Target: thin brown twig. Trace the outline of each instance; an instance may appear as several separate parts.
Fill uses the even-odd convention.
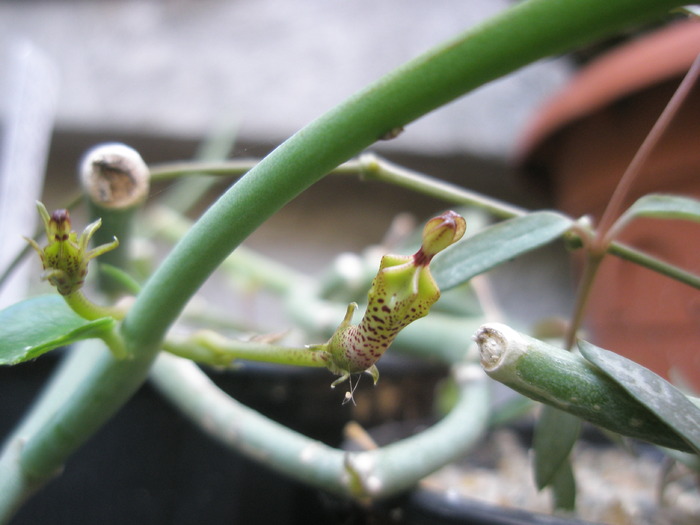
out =
[[[619,216],[625,199],[660,140],[673,121],[700,77],[700,55],[697,56],[690,68],[626,169],[612,195],[605,209],[595,234],[588,244],[588,250],[584,265],[583,276],[578,288],[570,325],[566,337],[566,348],[572,348],[586,309],[591,290],[602,261],[606,254],[612,241],[612,237],[615,232],[615,222]]]
[[[637,178],[638,178],[654,150],[658,145],[662,137],[673,121],[700,77],[700,55],[698,55],[668,103],[641,145],[622,176],[609,201],[604,211],[599,224],[593,246],[595,250],[605,253],[611,240],[609,234],[621,212],[624,201]]]

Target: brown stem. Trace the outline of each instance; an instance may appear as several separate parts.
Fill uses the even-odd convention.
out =
[[[604,257],[604,254],[600,254],[590,251],[587,255],[584,265],[583,274],[577,290],[574,310],[569,327],[567,331],[565,343],[565,348],[573,349],[579,329],[583,321],[584,315],[596,275]]]
[[[621,211],[624,202],[633,184],[641,172],[643,167],[648,161],[651,154],[674,119],[676,115],[689,95],[700,76],[700,55],[697,56],[689,70],[638,150],[622,176],[608,203],[600,221],[592,249],[604,253],[612,239],[608,235]]]
[[[620,214],[625,200],[635,181],[641,173],[643,167],[648,161],[654,149],[658,144],[692,90],[700,76],[700,55],[697,56],[689,70],[624,172],[605,209],[595,235],[590,239],[582,278],[577,293],[574,310],[566,339],[566,348],[572,348],[575,342],[577,333],[582,323],[586,307],[594,281],[601,263],[613,239],[615,231],[615,222]]]

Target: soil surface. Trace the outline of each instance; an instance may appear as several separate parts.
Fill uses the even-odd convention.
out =
[[[681,465],[672,463],[654,448],[644,446],[635,452],[622,447],[602,444],[588,444],[581,440],[576,446],[572,456],[578,491],[576,517],[582,520],[613,525],[694,525],[700,523],[700,495],[698,475]],[[485,444],[461,463],[448,466],[424,480],[425,487],[434,490],[446,490],[452,496],[478,500],[504,506],[551,514],[551,496],[547,490],[539,492],[535,487],[529,450],[514,431],[500,430],[493,433]]]

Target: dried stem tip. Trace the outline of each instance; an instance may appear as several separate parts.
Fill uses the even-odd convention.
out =
[[[91,201],[99,207],[113,209],[124,209],[132,207],[142,202],[147,196],[150,184],[150,173],[145,163],[139,154],[132,148],[123,144],[115,143],[109,143],[96,146],[85,154],[80,165],[80,178],[84,189]]]

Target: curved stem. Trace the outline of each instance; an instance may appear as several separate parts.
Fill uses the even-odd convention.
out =
[[[75,313],[87,320],[94,320],[106,317],[111,317],[118,320],[124,319],[127,311],[115,306],[101,306],[91,301],[85,294],[81,288],[73,293],[63,296],[64,300]]]
[[[468,369],[456,374],[460,390],[458,404],[444,419],[420,434],[388,446],[365,452],[353,453],[333,448],[302,435],[268,419],[231,398],[222,391],[192,362],[162,354],[156,362],[151,375],[156,388],[198,426],[225,445],[299,481],[330,492],[359,499],[387,497],[412,487],[420,479],[464,454],[480,436],[488,421],[488,389],[481,372]]]
[[[154,352],[168,327],[177,317],[188,300],[225,257],[255,228],[289,200],[341,163],[393,129],[405,125],[422,115],[480,85],[543,56],[563,51],[572,45],[605,33],[616,27],[663,13],[682,2],[667,0],[629,0],[614,2],[599,0],[564,2],[557,0],[532,0],[517,5],[476,29],[468,32],[406,64],[349,99],[293,136],[240,179],[198,222],[149,281],[124,323],[124,330],[128,340],[149,352]]]

